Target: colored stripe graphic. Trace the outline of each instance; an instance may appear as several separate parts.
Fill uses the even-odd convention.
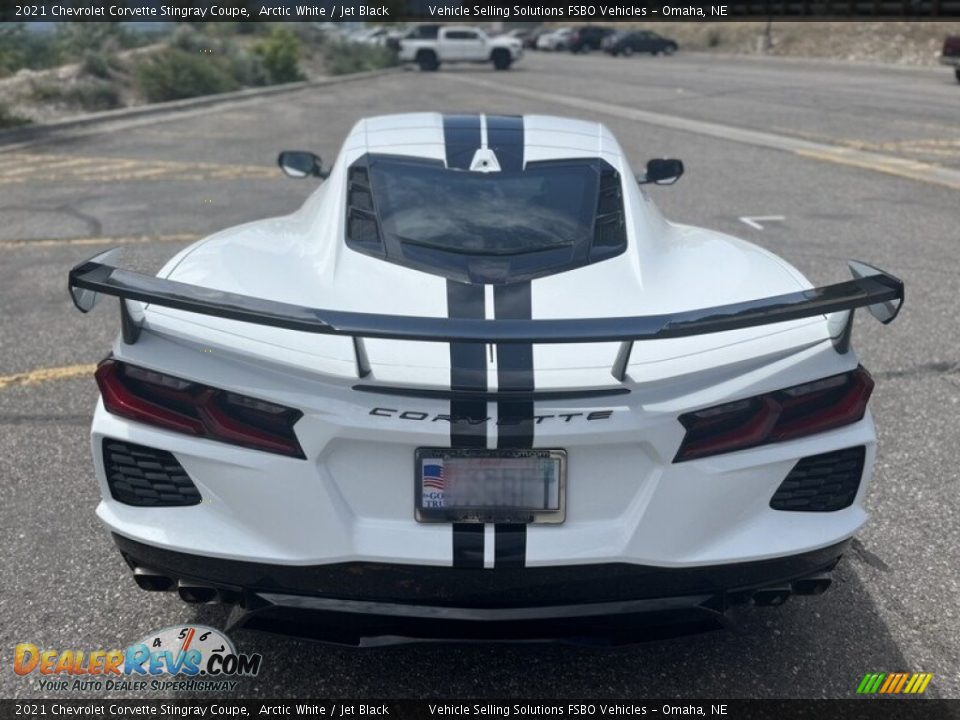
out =
[[[857,688],[856,694],[923,694],[933,677],[933,673],[904,673],[867,673],[863,678]]]

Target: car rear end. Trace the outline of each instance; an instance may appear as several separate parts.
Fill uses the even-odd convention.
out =
[[[432,160],[435,117],[424,114],[360,125],[325,184],[299,215],[255,224],[200,243],[172,260],[157,279],[88,261],[70,273],[75,303],[87,310],[90,291],[151,301],[136,313],[122,300],[123,334],[96,373],[101,393],[92,426],[92,448],[102,499],[97,509],[142,589],[177,592],[186,602],[231,602],[233,624],[351,644],[450,637],[627,641],[656,632],[715,627],[729,605],[779,605],[791,595],[821,593],[848,541],[867,519],[864,505],[877,447],[868,401],[874,384],[849,347],[849,322],[839,329],[822,313],[903,299],[895,279],[815,290],[791,267],[758,248],[711,232],[664,223],[629,175],[622,155],[603,127],[548,118],[445,116],[446,163]],[[472,256],[459,219],[486,182],[503,191],[488,198],[490,231]],[[399,158],[375,138],[418,138],[424,158]],[[444,270],[480,277],[472,282],[431,272],[439,256]],[[484,136],[498,156],[466,146]],[[464,171],[497,160],[500,174]],[[573,203],[563,188],[587,188]],[[509,254],[519,236],[529,252]],[[322,231],[336,239],[330,246],[316,240]],[[404,123],[402,135],[380,130]],[[648,315],[622,317],[638,307]]]
[[[733,603],[781,604],[791,593],[820,593],[830,582],[827,574],[866,517],[863,504],[875,455],[874,427],[865,406],[873,383],[856,365],[838,374],[829,349],[810,349],[775,360],[715,369],[706,376],[670,372],[665,361],[642,366],[651,379],[584,393],[542,392],[528,422],[517,419],[515,401],[491,403],[481,416],[456,416],[456,402],[444,393],[398,393],[390,385],[310,379],[268,362],[252,361],[147,337],[97,370],[102,396],[94,421],[92,447],[103,498],[97,513],[114,534],[141,588],[176,590],[189,602],[221,600],[237,604],[253,628],[281,622],[287,610],[315,610],[332,620],[308,631],[347,643],[385,634],[407,637],[464,635],[545,636],[599,632],[612,614],[704,623]],[[352,637],[335,630],[346,616]]]

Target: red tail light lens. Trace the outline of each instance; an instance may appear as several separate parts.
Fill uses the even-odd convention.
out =
[[[802,437],[854,423],[863,417],[875,382],[862,366],[853,371],[747,399],[684,414],[678,419],[687,431],[674,463]]]
[[[264,451],[301,458],[305,456],[292,428],[302,416],[301,411],[159,373],[107,358],[98,367],[95,375],[107,412],[166,429]]]

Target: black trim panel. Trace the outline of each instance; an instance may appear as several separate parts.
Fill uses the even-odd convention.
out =
[[[832,568],[850,541],[800,554],[758,561],[679,568],[613,563],[464,570],[450,567],[366,562],[351,562],[316,565],[276,565],[201,556],[151,546],[114,534],[114,540],[131,567],[143,566],[171,577],[225,588],[294,593],[312,596],[453,607],[502,608],[551,606],[740,591],[783,583]]]
[[[228,629],[239,627],[350,645],[381,644],[416,639],[459,639],[480,640],[541,639],[616,644],[714,629],[723,626],[723,612],[730,605],[746,602],[755,589],[790,586],[791,582],[832,570],[849,541],[804,554],[753,562],[686,568],[661,568],[620,563],[526,568],[467,569],[360,562],[310,566],[279,566],[203,557],[156,548],[113,535],[130,568],[146,567],[164,576],[214,587],[225,601],[237,603],[231,614]]]

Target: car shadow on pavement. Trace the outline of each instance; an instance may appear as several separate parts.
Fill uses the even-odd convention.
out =
[[[237,696],[366,698],[528,698],[625,697],[637,698],[796,697],[853,697],[859,680],[868,672],[909,669],[858,574],[864,567],[849,553],[835,573],[833,587],[822,597],[796,597],[780,608],[741,607],[734,612],[730,629],[615,648],[590,648],[548,643],[504,644],[415,644],[372,649],[345,648],[240,630],[231,634],[240,652],[260,652],[264,657],[259,677],[242,681],[237,689]],[[226,618],[223,607],[206,606],[195,609],[195,622],[223,627]]]

